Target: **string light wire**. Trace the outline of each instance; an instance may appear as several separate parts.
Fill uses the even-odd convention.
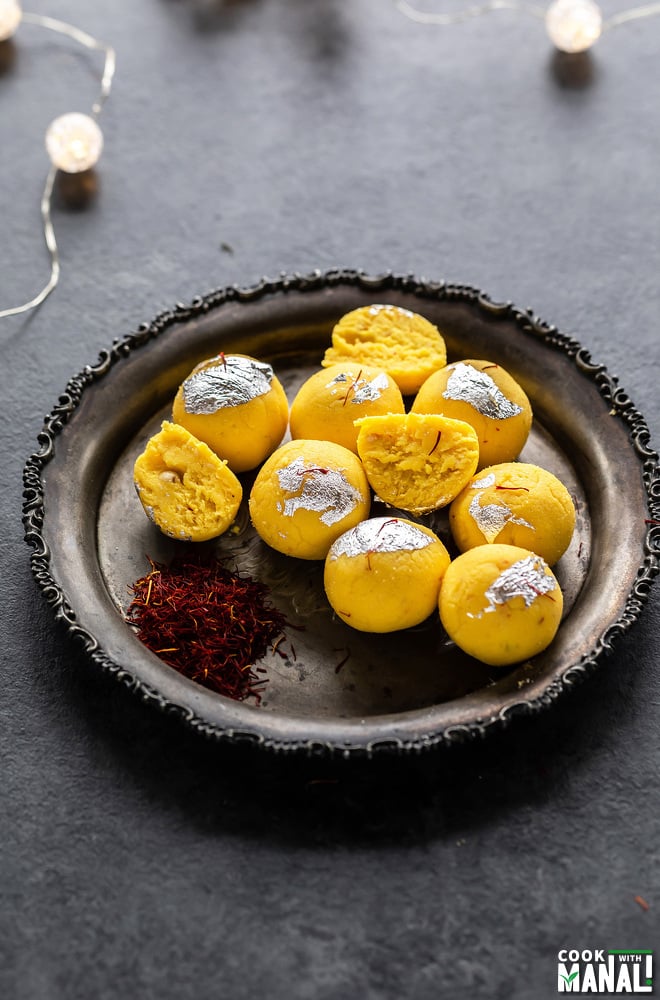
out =
[[[76,27],[65,22],[47,16],[26,12],[22,12],[21,22],[41,27],[66,36],[90,50],[103,52],[105,55],[99,95],[92,107],[92,118],[97,119],[110,93],[116,65],[116,54],[114,49]],[[57,243],[51,215],[52,197],[57,168],[51,164],[45,183],[40,205],[44,237],[50,260],[51,270],[49,280],[38,294],[26,303],[0,311],[0,319],[29,312],[44,302],[58,284],[61,270]]]
[[[515,0],[494,0],[451,13],[441,13],[422,11],[415,7],[406,0],[397,0],[396,7],[405,16],[416,23],[446,26],[461,23],[500,10],[512,10],[528,14],[544,20],[547,13],[545,8]],[[645,5],[620,12],[603,21],[602,32],[631,21],[653,16],[660,15],[660,2]]]
[[[469,7],[461,11],[450,13],[439,13],[420,11],[405,0],[397,0],[396,6],[406,17],[418,23],[447,26],[464,22],[498,10],[513,10],[523,12],[544,19],[546,12],[544,8],[511,0],[493,0],[489,2]]]
[[[660,14],[660,3],[653,3],[624,11],[611,17],[603,22],[603,30],[614,27],[630,21],[658,15]]]

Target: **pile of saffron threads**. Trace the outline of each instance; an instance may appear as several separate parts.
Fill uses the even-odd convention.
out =
[[[136,626],[138,638],[166,663],[197,683],[235,700],[253,697],[260,704],[265,668],[255,665],[282,634],[287,622],[285,616],[268,602],[269,590],[265,584],[232,572],[215,559],[177,557],[168,565],[150,561],[152,570],[129,588],[133,596],[126,615],[127,621]]]

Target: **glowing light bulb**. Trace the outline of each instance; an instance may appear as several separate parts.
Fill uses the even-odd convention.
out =
[[[67,173],[78,173],[91,169],[97,162],[103,149],[103,136],[101,130],[94,119],[87,115],[75,112],[71,112],[56,118],[49,126],[46,133],[46,146],[48,154],[54,166]]]
[[[547,11],[545,21],[547,32],[552,42],[559,50],[569,53],[583,52],[592,46],[602,34],[602,14],[597,4],[591,0],[553,0]]]
[[[11,37],[15,32],[19,25],[22,17],[22,12],[20,4],[15,0],[0,0],[0,42],[5,41]]]

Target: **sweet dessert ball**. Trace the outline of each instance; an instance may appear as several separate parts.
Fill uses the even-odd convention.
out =
[[[418,413],[438,413],[470,423],[476,430],[480,446],[479,468],[513,460],[518,456],[528,438],[532,422],[532,412],[528,397],[516,381],[499,365],[484,360],[466,360],[451,364],[430,376],[419,391],[411,409]]]
[[[222,354],[198,364],[178,389],[173,405],[173,420],[203,441],[220,457],[226,459],[233,472],[241,472],[253,469],[272,453],[282,440],[288,425],[288,404],[285,393],[271,366],[248,356],[233,354]]]
[[[526,548],[541,556],[551,566],[558,561],[570,544],[576,521],[574,504],[568,491],[562,482],[550,472],[535,465],[515,462],[499,464],[485,469],[478,473],[452,503],[449,514],[451,531],[457,547],[463,552],[482,544],[496,542]]]
[[[404,395],[414,394],[432,373],[446,364],[446,349],[444,340],[437,328],[422,316],[398,306],[376,304],[355,309],[343,316],[334,327],[332,334],[332,346],[327,349],[322,363],[326,367],[350,361],[383,369],[395,380]]]
[[[405,519],[380,517],[366,520],[342,534],[331,546],[325,562],[324,581],[327,597],[334,611],[346,624],[360,631],[384,633],[415,626],[425,620],[436,609],[441,580],[450,562],[449,554],[440,539],[428,528]]]
[[[411,413],[364,417],[358,420],[358,451],[370,484],[380,499],[398,508],[416,514],[427,513],[451,502],[464,487],[477,469],[479,450],[476,432],[468,423],[438,415]]]
[[[336,443],[310,440],[294,440],[283,445],[265,462],[256,477],[249,500],[249,508],[252,522],[259,536],[271,547],[287,555],[310,560],[324,559],[331,545],[340,534],[368,517],[371,497],[368,482],[361,463],[354,453]]]
[[[354,425],[354,420],[365,415],[395,413],[404,413],[404,405],[401,393],[395,381],[382,370],[352,362],[344,362],[321,370],[310,377],[301,387],[293,401],[290,413],[290,429],[292,437],[333,441],[357,453],[357,430]]]
[[[196,542],[209,540],[225,532],[234,521],[242,498],[242,485],[229,467],[204,443],[198,440],[184,428],[165,420],[160,431],[149,440],[144,451],[137,459],[134,466],[134,481],[137,493],[148,517],[167,535],[176,539]]]
[[[439,605],[440,618],[448,636],[465,652],[488,665],[505,666],[522,661],[544,650],[552,642],[560,623],[563,605],[563,596],[555,576],[540,556],[524,548],[500,544],[492,544],[471,549],[457,557],[447,569],[440,588]]]

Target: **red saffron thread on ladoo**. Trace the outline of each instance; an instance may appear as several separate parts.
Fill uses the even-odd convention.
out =
[[[442,432],[438,430],[436,440],[431,450],[428,454],[429,454],[429,456],[436,450],[441,440]]]
[[[126,614],[127,621],[135,627],[140,641],[165,662],[193,681],[234,700],[254,698],[259,705],[266,680],[254,666],[270,648],[277,648],[288,623],[283,613],[269,603],[269,589],[264,583],[231,572],[216,559],[178,557],[168,565],[150,561],[151,571],[131,586],[132,599]]]

